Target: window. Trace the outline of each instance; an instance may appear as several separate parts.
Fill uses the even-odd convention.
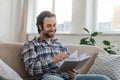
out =
[[[71,26],[72,16],[72,0],[36,0],[36,16],[41,12],[45,10],[48,10],[55,13],[56,14],[57,22],[57,33],[70,33]]]
[[[115,32],[120,31],[120,0],[98,0],[97,5],[98,6],[97,9],[97,25],[96,30],[102,32]]]

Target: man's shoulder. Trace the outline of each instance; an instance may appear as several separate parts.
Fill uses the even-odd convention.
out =
[[[55,42],[56,45],[62,46],[60,47],[65,47],[65,45],[59,41],[57,39]]]
[[[62,43],[56,39],[54,39],[53,42],[54,43],[58,45],[62,45]]]
[[[34,45],[37,41],[35,38],[26,42],[25,43],[24,45]]]

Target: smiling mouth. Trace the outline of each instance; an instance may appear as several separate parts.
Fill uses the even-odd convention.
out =
[[[48,33],[53,33],[54,35],[55,31],[48,31]]]

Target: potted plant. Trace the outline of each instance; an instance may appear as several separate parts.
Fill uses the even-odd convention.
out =
[[[87,29],[85,27],[84,30],[89,34],[91,35],[89,36],[88,36],[84,38],[83,37],[80,41],[80,44],[89,45],[93,45],[94,47],[96,42],[94,38],[94,37],[98,35],[98,32],[89,33],[91,32]]]
[[[94,37],[99,36],[97,35],[101,33],[97,32],[90,33],[90,31],[88,29],[84,28],[84,30],[90,35],[81,39],[79,44],[86,45],[90,45],[95,46],[96,45],[96,41],[95,41]],[[109,41],[105,40],[103,40],[103,44],[107,47],[104,48],[102,48],[110,54],[117,54],[113,49],[112,51],[112,47],[115,47],[111,45]]]
[[[110,54],[118,54],[113,50],[111,49],[115,47],[116,46],[111,45],[111,43],[109,41],[105,40],[103,40],[103,44],[107,46],[107,47],[104,48],[104,50],[108,52]]]

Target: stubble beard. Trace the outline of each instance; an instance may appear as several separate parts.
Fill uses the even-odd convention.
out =
[[[49,34],[49,32],[54,32],[52,31],[48,30],[50,31],[46,31],[48,32],[43,33],[45,37],[50,38],[54,38],[56,30],[55,29],[54,34]]]

